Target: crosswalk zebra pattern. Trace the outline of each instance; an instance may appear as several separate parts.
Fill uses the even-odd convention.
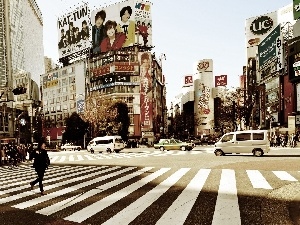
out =
[[[47,195],[41,196],[37,187],[32,191],[28,183],[36,177],[34,169],[29,166],[23,165],[16,168],[0,167],[0,204],[18,209],[34,211],[38,215],[50,216],[73,222],[89,224],[159,224],[163,225],[184,224],[246,224],[245,205],[242,204],[240,193],[244,196],[248,194],[258,198],[283,185],[299,181],[300,177],[299,171],[270,171],[248,170],[216,169],[170,168],[107,166],[50,166],[46,173],[43,184]]]
[[[196,155],[206,153],[213,153],[213,151],[144,151],[142,152],[130,152],[108,153],[96,153],[92,154],[88,152],[84,153],[79,153],[75,154],[69,153],[64,154],[64,152],[56,153],[49,153],[50,160],[54,163],[73,162],[87,160],[93,161],[94,160],[112,159],[133,158],[157,157],[164,157],[172,155],[172,156],[191,155]]]

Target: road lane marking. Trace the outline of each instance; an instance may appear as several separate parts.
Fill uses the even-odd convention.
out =
[[[253,187],[254,188],[269,189],[273,189],[261,173],[257,170],[246,170],[248,177],[249,178],[251,183]]]
[[[90,190],[85,193],[74,196],[73,196],[55,204],[49,206],[45,208],[42,208],[36,212],[47,216],[62,210],[63,209],[73,205],[82,201],[112,187],[121,184],[121,183],[131,179],[142,174],[147,171],[153,169],[153,167],[147,167],[138,171],[115,180],[105,184],[97,187],[97,188]],[[115,174],[115,176],[121,174],[118,172],[116,172],[113,174],[107,175],[107,177],[111,177]]]
[[[190,182],[178,197],[163,215],[157,222],[156,225],[175,224],[184,224],[184,223],[194,204],[207,179],[211,171],[211,169],[200,169],[193,179]]]
[[[222,171],[219,189],[215,207],[215,209],[213,217],[212,225],[228,224],[241,225],[241,220],[239,206],[238,201],[236,184],[235,171],[233,170],[227,169],[223,169]]]
[[[288,173],[289,172],[283,171],[273,171],[274,174],[280,179],[286,181],[298,181],[298,180]]]
[[[103,178],[104,176],[99,178],[95,178],[84,182],[81,180],[90,178],[95,177],[104,173],[110,172],[119,168],[121,167],[111,167],[113,168],[108,168],[104,170],[99,171],[82,176],[78,176],[75,178],[57,183],[53,185],[48,186],[49,189],[56,188],[65,185],[67,185],[74,182],[81,181],[80,183],[72,186],[68,186],[67,188],[61,189],[58,191],[53,192],[43,196],[29,200],[25,202],[14,205],[12,207],[23,209],[33,206],[57,197],[75,190],[92,184]]]
[[[176,182],[184,176],[190,169],[191,168],[181,168],[165,180],[159,184],[154,188],[141,197],[111,218],[104,223],[102,224],[105,225],[116,224],[122,221],[122,224],[128,224],[131,222],[138,216],[148,207],[152,204],[171,187],[176,184]]]
[[[80,223],[99,212],[104,209],[135,191],[165,173],[171,169],[169,168],[162,168],[157,171],[128,186],[94,203],[64,218],[66,220]]]

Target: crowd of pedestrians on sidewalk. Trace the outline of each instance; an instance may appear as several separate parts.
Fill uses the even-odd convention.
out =
[[[24,162],[27,160],[31,161],[33,158],[33,146],[31,143],[27,144],[17,144],[13,142],[11,142],[1,146],[2,147],[0,161],[0,165],[9,165],[14,167],[18,166],[18,163],[23,162]]]
[[[297,145],[298,140],[299,142],[299,135],[294,133],[289,135],[287,134],[274,134],[271,139],[270,142],[270,146],[273,147],[290,147],[295,148]]]

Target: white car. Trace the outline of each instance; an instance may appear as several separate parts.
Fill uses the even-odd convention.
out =
[[[81,150],[81,146],[76,146],[72,144],[67,144],[69,143],[65,144],[61,146],[61,150],[65,150],[63,151],[70,150],[75,150],[73,151],[77,150],[80,151]]]

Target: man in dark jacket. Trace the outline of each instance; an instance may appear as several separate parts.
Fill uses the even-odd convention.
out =
[[[45,171],[48,167],[50,164],[50,160],[46,150],[45,149],[46,145],[45,141],[40,141],[38,144],[38,148],[33,152],[33,156],[34,160],[33,167],[34,167],[36,172],[37,172],[38,178],[35,180],[31,182],[30,181],[31,190],[33,190],[34,185],[37,183],[39,183],[39,187],[40,189],[41,195],[45,195],[46,194],[44,191],[43,187],[43,183],[42,183]]]

